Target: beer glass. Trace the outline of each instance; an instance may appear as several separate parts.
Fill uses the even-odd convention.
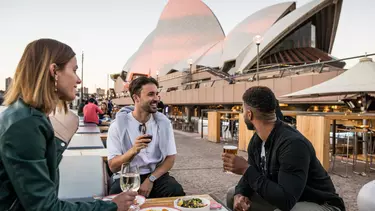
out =
[[[234,145],[230,145],[228,144],[229,145],[224,145],[223,148],[223,152],[226,153],[230,154],[237,155],[238,151],[238,147]],[[224,164],[223,166],[223,171],[226,173],[233,173],[231,172],[224,170]]]

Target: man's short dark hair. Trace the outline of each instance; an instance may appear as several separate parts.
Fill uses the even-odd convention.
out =
[[[257,115],[259,118],[267,120],[273,118],[273,114],[275,114],[275,112],[277,105],[277,100],[274,94],[270,88],[262,86],[254,86],[245,91],[242,98],[245,104],[250,107],[257,110],[259,112],[263,114],[261,115]],[[270,116],[266,114],[271,114]]]
[[[133,94],[140,95],[143,86],[149,84],[155,84],[158,88],[159,86],[158,81],[155,79],[151,77],[147,77],[143,76],[135,79],[130,83],[129,88],[130,95],[134,103]]]
[[[95,103],[95,99],[94,98],[90,98],[89,101],[91,103]]]

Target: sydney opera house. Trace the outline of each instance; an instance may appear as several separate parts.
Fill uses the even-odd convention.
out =
[[[160,84],[160,95],[163,101],[168,107],[169,112],[182,112],[195,110],[195,115],[199,114],[201,109],[214,108],[222,108],[229,109],[241,105],[243,92],[248,88],[255,85],[269,86],[275,93],[277,97],[310,87],[332,78],[343,72],[345,63],[330,55],[333,47],[341,11],[343,0],[314,0],[304,5],[298,5],[294,2],[284,2],[269,6],[251,14],[225,36],[223,30],[217,18],[210,8],[200,0],[169,0],[161,15],[156,27],[147,37],[138,49],[125,64],[121,73],[110,75],[115,82],[115,87],[112,95],[116,104],[121,105],[128,105],[133,103],[127,90],[128,84],[132,79],[142,75],[156,77]],[[339,97],[321,97],[308,99],[280,99],[281,106],[286,110],[290,109],[315,110],[328,110],[340,107]]]

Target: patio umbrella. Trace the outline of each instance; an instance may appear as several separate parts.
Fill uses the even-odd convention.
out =
[[[370,93],[375,93],[375,64],[371,58],[366,57],[361,59],[355,66],[341,74],[329,80],[322,83],[306,89],[282,96],[282,98],[299,98],[314,97],[327,96],[346,95],[355,94],[360,95],[361,99],[361,108],[362,112],[366,112],[372,102],[374,98],[369,96]],[[367,146],[367,136],[368,135],[364,134],[363,153],[367,155],[366,148]],[[367,125],[367,121],[365,118],[363,121],[363,126]],[[349,105],[350,108],[354,108],[354,105]],[[332,141],[335,142],[335,134]],[[334,128],[335,126],[335,120],[334,122]]]
[[[361,59],[360,58],[360,62],[350,69],[332,79],[306,89],[282,96],[282,98],[304,98],[309,97],[332,96],[339,95],[358,94],[365,95],[371,93],[375,93],[375,64],[371,58],[366,57]]]

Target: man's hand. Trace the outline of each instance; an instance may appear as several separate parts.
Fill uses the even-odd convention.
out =
[[[136,196],[137,196],[137,192],[122,192],[113,199],[112,202],[116,203],[117,207],[118,207],[117,211],[128,211],[129,207],[133,204],[134,201]]]
[[[248,197],[243,196],[240,194],[238,194],[234,196],[234,211],[245,211],[249,210],[250,206],[251,206],[251,202]]]
[[[131,150],[133,150],[134,154],[138,154],[141,150],[147,148],[149,142],[150,144],[151,140],[150,138],[149,140],[149,135],[144,135],[137,137]]]
[[[222,159],[224,164],[224,170],[232,172],[239,175],[243,175],[249,166],[248,162],[242,157],[227,153],[223,153],[222,155]]]
[[[139,191],[138,189],[139,194],[145,197],[148,197],[151,192],[153,187],[153,183],[147,178],[141,185]]]

